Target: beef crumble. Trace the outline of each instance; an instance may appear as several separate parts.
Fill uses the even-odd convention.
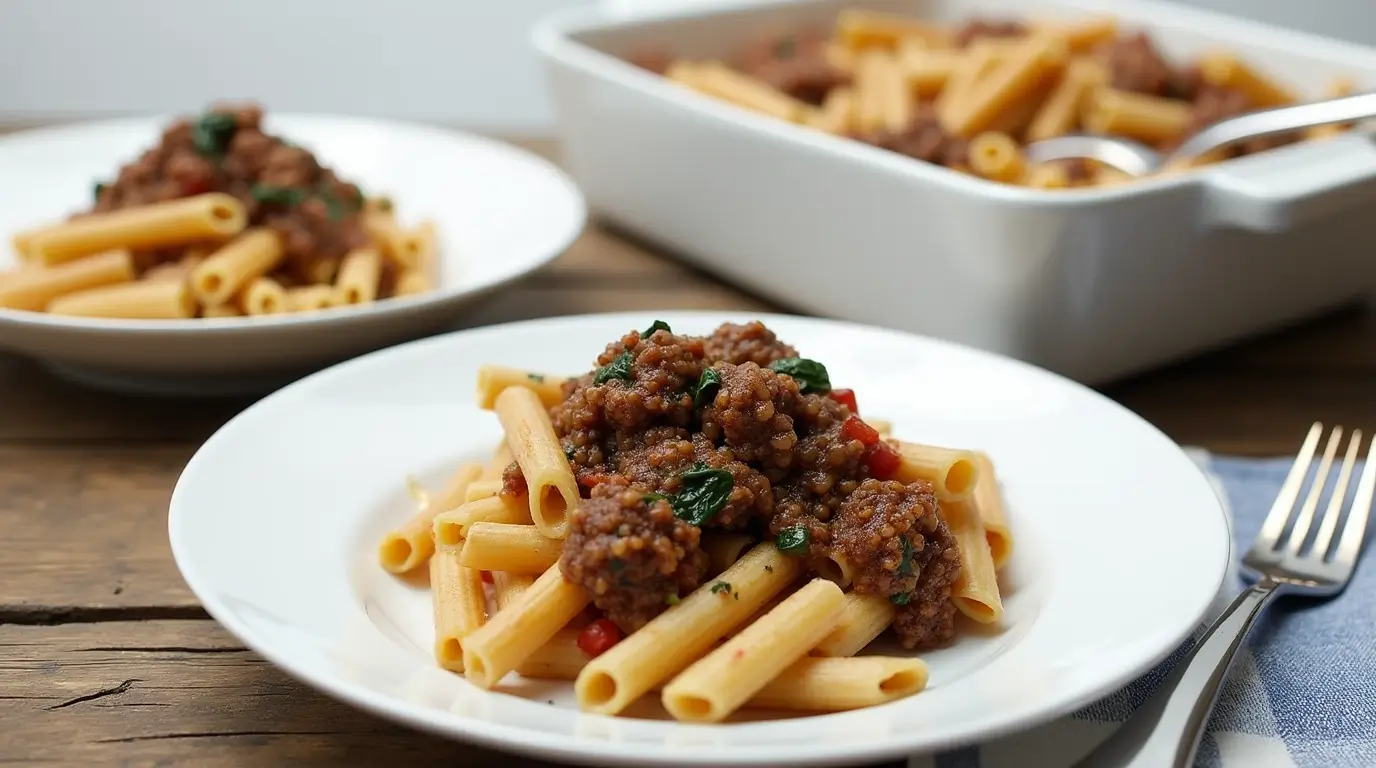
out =
[[[707,564],[699,543],[703,530],[747,530],[774,537],[787,532],[795,543],[786,551],[802,557],[812,571],[821,571],[835,558],[844,558],[855,570],[854,588],[861,593],[882,595],[900,605],[894,628],[907,647],[929,647],[951,638],[954,614],[944,609],[960,566],[959,553],[939,513],[931,487],[924,483],[905,484],[874,477],[866,461],[866,445],[846,428],[853,415],[846,404],[829,396],[824,374],[807,384],[783,370],[800,371],[797,352],[760,323],[723,326],[706,339],[676,334],[659,324],[643,332],[628,332],[597,357],[596,369],[565,384],[564,400],[550,410],[553,424],[587,499],[573,515],[559,566],[567,579],[588,589],[598,607],[625,630],[637,628],[701,582]],[[503,476],[507,492],[519,492],[525,484],[514,467]]]

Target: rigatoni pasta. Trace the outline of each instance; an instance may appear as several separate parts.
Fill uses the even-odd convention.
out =
[[[439,286],[439,236],[432,221],[408,229],[397,222],[390,201],[366,201],[357,185],[342,180],[306,150],[263,131],[261,107],[251,104],[218,104],[198,117],[179,120],[165,130],[159,146],[123,168],[113,182],[97,182],[91,209],[60,223],[18,232],[11,240],[23,269],[0,274],[0,285],[20,284],[0,297],[0,308],[88,316],[153,319],[256,317],[292,312],[311,312],[430,291]],[[123,290],[85,295],[79,294],[119,283],[131,284]],[[124,253],[130,261],[125,270],[109,253]],[[147,287],[144,283],[183,284],[186,289]]]

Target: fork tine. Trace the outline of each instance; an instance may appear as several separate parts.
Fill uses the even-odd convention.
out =
[[[1335,426],[1327,441],[1311,487],[1297,516],[1288,541],[1288,550],[1292,556],[1298,556],[1307,538],[1318,505],[1328,480],[1333,461],[1343,433],[1342,426]]]
[[[1258,537],[1258,544],[1264,544],[1268,548],[1274,548],[1285,528],[1302,486],[1322,431],[1322,424],[1316,421],[1311,427],[1272,507],[1267,516]]]
[[[1310,554],[1317,557],[1321,560],[1325,558],[1330,547],[1344,504],[1352,471],[1358,457],[1362,435],[1361,430],[1353,430],[1346,453],[1339,471],[1339,475],[1323,517]]]
[[[1365,463],[1354,498],[1353,506],[1350,511],[1334,557],[1334,563],[1350,567],[1355,565],[1361,549],[1374,495],[1376,491],[1376,441],[1368,450]]]

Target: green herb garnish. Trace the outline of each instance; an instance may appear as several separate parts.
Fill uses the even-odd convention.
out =
[[[804,525],[796,525],[783,529],[777,536],[776,545],[779,550],[787,555],[799,556],[808,554],[810,549],[810,532]]]
[[[704,370],[694,390],[693,399],[695,408],[701,408],[712,402],[720,388],[721,382],[720,376],[715,369],[709,368]]]
[[[97,201],[102,193],[108,186],[105,182],[94,182],[93,192],[93,196]]]
[[[237,128],[233,115],[216,112],[207,112],[200,116],[192,125],[191,138],[195,151],[202,156],[219,158],[224,155]]]
[[[345,213],[343,204],[338,198],[331,194],[324,192],[320,192],[316,197],[326,206],[327,215],[330,221],[341,221]]]
[[[275,205],[287,207],[292,207],[300,204],[305,198],[305,193],[300,189],[259,184],[254,184],[250,192],[255,200],[264,205]]]
[[[671,606],[679,604],[681,601],[680,596],[676,594],[670,593],[665,596],[664,600],[665,604]]]
[[[643,499],[645,503],[650,504],[666,499],[665,495],[655,492],[644,494]]]
[[[598,369],[595,374],[593,381],[594,385],[601,385],[613,379],[619,379],[628,383],[633,381],[632,367],[634,360],[631,352],[627,351],[620,354],[609,364]]]
[[[576,449],[572,447],[564,447],[564,453],[568,461],[573,462],[576,453]]]
[[[531,381],[537,383],[543,383],[545,380],[545,376],[541,374],[535,373],[527,373],[527,378]]]
[[[642,332],[640,336],[642,339],[646,339],[653,335],[656,331],[661,330],[672,332],[670,326],[666,323],[660,320],[655,320],[646,330]]]
[[[777,59],[788,59],[793,58],[796,53],[796,41],[791,37],[785,37],[777,42],[775,46],[775,54]]]
[[[618,573],[625,569],[625,563],[619,559],[614,558],[609,561],[610,570],[614,573]]]
[[[710,587],[710,592],[713,594],[729,593],[731,590],[731,584],[727,582],[717,581]]]
[[[680,476],[684,488],[671,498],[674,516],[700,527],[718,513],[728,502],[734,486],[734,478],[729,471],[711,468],[702,462],[698,462]]]
[[[898,569],[898,576],[905,577],[912,575],[913,569],[912,555],[913,555],[912,545],[907,538],[900,538],[902,556]]]
[[[805,393],[825,394],[831,390],[831,385],[828,373],[824,365],[812,360],[803,358],[784,358],[773,362],[768,367],[776,372],[790,376],[798,382],[800,392]]]
[[[912,598],[911,593],[903,593],[901,594],[897,594],[890,596],[890,602],[895,605],[902,606],[908,605]]]

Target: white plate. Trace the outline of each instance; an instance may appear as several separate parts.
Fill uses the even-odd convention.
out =
[[[432,665],[429,592],[380,572],[374,553],[381,535],[413,512],[402,482],[409,472],[434,488],[459,461],[486,459],[502,434],[494,416],[472,405],[476,369],[485,361],[559,373],[587,370],[607,342],[656,319],[649,315],[601,315],[536,321],[451,334],[393,348],[321,372],[271,395],[230,422],[194,455],[173,493],[170,517],[171,547],[185,579],[213,616],[256,651],[298,678],[348,702],[410,725],[514,751],[591,764],[784,765],[853,762],[966,743],[1048,720],[1114,690],[1167,654],[1191,631],[1222,585],[1230,553],[1225,517],[1207,480],[1179,448],[1144,421],[1093,391],[1024,364],[939,341],[845,323],[780,316],[762,318],[805,355],[825,362],[835,383],[856,389],[863,412],[892,419],[899,437],[987,449],[1002,472],[1017,552],[1005,573],[1006,627],[999,633],[965,632],[951,648],[926,654],[932,674],[928,691],[882,707],[840,714],[693,727],[655,718],[657,703],[620,718],[580,714],[567,684],[526,682],[504,692],[483,692]],[[735,315],[675,312],[659,315],[679,332],[704,333]]]
[[[392,195],[402,221],[436,220],[442,244],[441,283],[436,292],[359,307],[306,315],[173,321],[90,319],[0,309],[0,346],[39,358],[96,383],[193,392],[251,386],[259,376],[301,371],[438,329],[479,296],[542,267],[565,250],[581,232],[586,217],[584,201],[573,182],[550,163],[519,148],[455,131],[365,118],[268,114],[265,127],[311,150],[326,164],[370,193]],[[114,178],[119,168],[156,143],[169,118],[141,118],[58,127],[0,137],[0,269],[9,268],[16,260],[7,241],[14,232],[57,220],[89,206],[94,181]]]

